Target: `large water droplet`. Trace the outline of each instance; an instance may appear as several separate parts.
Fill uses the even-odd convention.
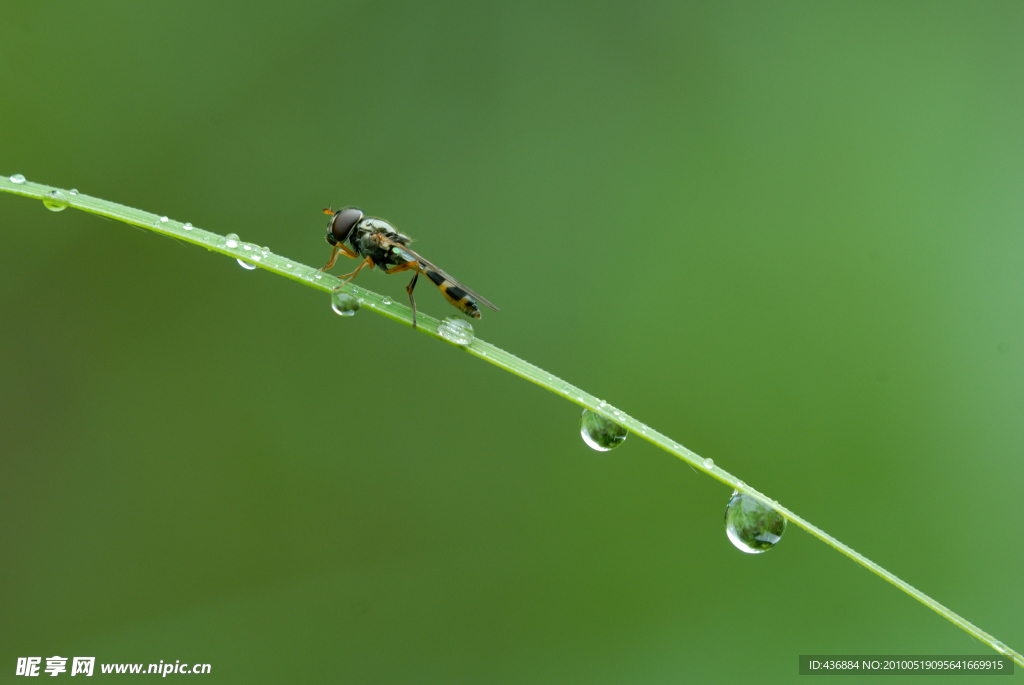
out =
[[[729,540],[742,552],[754,554],[766,552],[779,542],[786,528],[787,521],[781,514],[752,497],[735,490],[725,511],[725,525]]]
[[[242,260],[243,259],[236,259],[239,265],[245,269],[250,270],[254,270],[258,267],[254,264],[252,264]]]
[[[64,193],[56,189],[50,191],[44,195],[43,203],[46,208],[52,211],[58,212],[63,210],[67,207],[68,199]]]
[[[583,413],[580,420],[580,432],[585,443],[593,449],[599,451],[608,451],[620,445],[626,438],[628,433],[625,427],[587,408]]]
[[[169,218],[166,216],[162,216],[158,219],[161,223],[165,223],[169,221]]]
[[[78,190],[74,188],[72,188],[69,192],[69,194],[73,196],[78,194]]]
[[[710,469],[714,467],[714,463],[713,459],[709,458],[704,458],[703,463],[704,467]]]
[[[192,224],[189,222],[188,222],[183,226],[184,230],[191,230],[194,228]]]
[[[383,297],[382,302],[385,305],[391,305],[392,301],[390,297],[387,296]]]
[[[352,316],[360,307],[360,303],[354,296],[348,293],[340,291],[332,292],[331,303],[332,309],[338,314],[342,316]]]
[[[448,317],[438,326],[438,333],[445,339],[456,344],[463,346],[469,345],[473,341],[475,337],[472,326],[469,322],[464,319],[457,317]]]
[[[10,175],[9,179],[12,183],[19,184],[24,184],[26,181],[25,177],[21,174],[15,174],[11,176]]]
[[[229,248],[237,248],[239,244],[239,235],[232,233],[225,236],[225,241],[224,245]]]

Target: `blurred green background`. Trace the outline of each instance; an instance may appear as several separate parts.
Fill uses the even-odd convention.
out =
[[[231,233],[316,267],[328,258],[321,207],[355,204],[412,235],[422,253],[503,308],[474,323],[478,335],[602,397],[746,480],[1017,649],[1024,647],[1024,549],[1020,546],[1024,477],[1024,6],[1019,3],[278,3],[45,3],[6,5],[0,28],[0,170]],[[366,311],[342,320],[322,294],[203,250],[76,211],[49,213],[36,201],[0,195],[0,682],[12,680],[17,656],[95,655],[98,662],[211,662],[209,682],[570,683],[782,682],[796,680],[798,654],[992,654],[983,644],[794,526],[768,555],[743,555],[726,540],[722,518],[730,490],[635,437],[608,455],[588,450],[578,436],[578,407],[481,361]],[[406,277],[361,273],[361,284],[404,302]],[[433,288],[420,285],[420,309],[439,317],[456,313]]]

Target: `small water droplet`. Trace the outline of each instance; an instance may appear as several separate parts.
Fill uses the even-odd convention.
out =
[[[168,217],[166,216],[161,216],[159,219],[160,222],[164,223],[169,221]]]
[[[740,488],[745,488],[746,486],[745,482],[741,480],[737,481],[737,486]]]
[[[291,269],[293,266],[291,263],[287,263],[285,266],[285,268]]]
[[[21,174],[16,174],[11,176],[10,176],[9,180],[13,183],[18,184],[24,184],[26,181],[25,177]]]
[[[59,190],[54,189],[44,195],[43,203],[46,208],[52,211],[57,212],[64,210],[67,206],[68,202],[67,196]]]
[[[192,230],[193,228],[192,224],[189,222],[183,226],[184,230]]]
[[[787,521],[781,514],[751,497],[735,490],[727,506],[725,514],[725,525],[728,538],[740,551],[753,554],[763,553],[776,545],[780,540],[786,528]]]
[[[702,463],[703,463],[704,467],[709,469],[713,468],[715,464],[714,463],[713,459],[709,458],[705,458]]]
[[[233,249],[238,247],[239,243],[239,236],[233,233],[229,233],[225,238],[224,246],[228,247]]]
[[[270,250],[269,247],[261,247],[263,248],[259,248],[262,254],[265,256],[270,254]]]
[[[334,291],[331,297],[331,306],[334,312],[342,316],[353,316],[360,307],[360,302],[350,294],[342,291]]]
[[[382,303],[385,305],[391,305],[392,301],[390,297],[386,296],[382,299]]]
[[[627,438],[627,430],[623,426],[587,408],[583,413],[580,420],[580,432],[585,443],[593,449],[599,451],[608,451],[620,445]]]
[[[457,317],[447,317],[438,327],[438,332],[442,338],[459,345],[465,346],[470,344],[475,338],[472,326],[469,322],[464,319]]]
[[[69,192],[69,194],[73,196],[78,194],[78,190],[74,188],[72,188]]]
[[[248,251],[251,250],[252,250],[252,246],[249,244],[244,244],[243,247],[243,249]]]
[[[320,280],[322,278],[322,274],[318,273],[314,275],[316,280]]]
[[[599,407],[600,409],[604,409],[607,405],[607,403],[606,402],[602,400],[600,403]]]
[[[254,264],[252,264],[242,260],[243,259],[236,259],[236,260],[240,266],[247,270],[254,270],[258,267]]]

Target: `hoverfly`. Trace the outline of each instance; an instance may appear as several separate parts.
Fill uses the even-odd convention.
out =
[[[332,216],[326,231],[326,240],[333,248],[330,260],[320,271],[325,271],[333,267],[339,253],[351,258],[363,258],[362,262],[352,273],[341,276],[343,284],[352,280],[364,266],[381,268],[387,275],[408,270],[416,271],[406,288],[412,308],[412,326],[416,328],[416,308],[413,292],[420,273],[424,273],[439,289],[448,302],[466,314],[477,319],[482,318],[477,302],[481,303],[495,311],[500,311],[492,303],[459,282],[408,247],[411,240],[408,236],[399,233],[388,223],[380,219],[367,217],[358,208],[350,207],[335,211],[327,207],[323,213]],[[345,245],[346,240],[351,247]]]

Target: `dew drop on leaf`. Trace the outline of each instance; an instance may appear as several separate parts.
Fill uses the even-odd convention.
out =
[[[225,238],[224,246],[228,248],[237,248],[239,244],[239,236],[233,233],[229,233]]]
[[[44,206],[51,211],[58,212],[64,210],[68,204],[68,198],[59,190],[54,189],[44,195],[43,202]]]
[[[247,270],[254,270],[258,267],[254,264],[252,264],[242,260],[243,259],[235,259],[241,267]]]
[[[587,408],[583,413],[580,420],[580,430],[581,436],[586,444],[593,449],[599,451],[608,451],[620,445],[627,438],[627,431],[625,427]]]
[[[464,346],[468,345],[473,341],[475,337],[472,325],[463,318],[449,316],[438,326],[438,333],[445,339],[458,345]]]
[[[725,525],[728,538],[740,551],[752,554],[763,553],[775,546],[780,540],[786,528],[787,521],[781,514],[750,496],[735,490],[727,506],[725,514]]]
[[[334,312],[341,316],[353,316],[360,307],[360,303],[355,297],[348,293],[340,291],[332,292],[331,301],[331,306]]]
[[[10,176],[9,180],[13,183],[18,184],[24,184],[26,181],[25,177],[21,174],[15,174]]]

